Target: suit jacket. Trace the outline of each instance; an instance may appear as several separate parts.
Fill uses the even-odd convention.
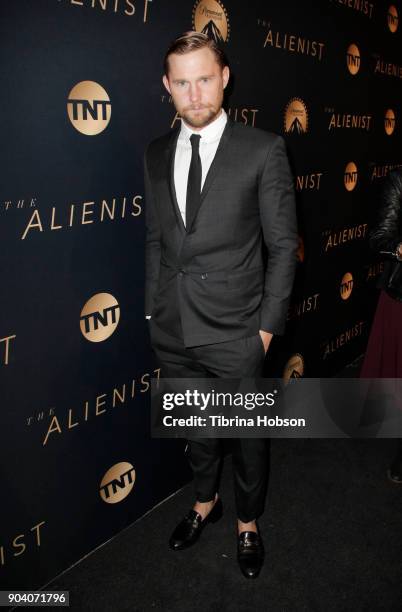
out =
[[[203,186],[200,206],[193,219],[188,220],[185,228],[177,203],[174,182],[174,158],[180,127],[152,141],[144,153],[144,173],[146,217],[146,259],[145,312],[161,328],[169,334],[174,316],[180,315],[185,347],[228,341],[257,334],[260,329],[276,334],[283,334],[296,266],[298,241],[293,179],[287,158],[284,139],[272,133],[235,122],[229,117]],[[267,258],[263,253],[263,241],[267,248]]]

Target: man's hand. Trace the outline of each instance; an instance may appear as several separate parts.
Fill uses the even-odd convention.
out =
[[[259,330],[259,333],[262,339],[264,345],[265,351],[265,353],[267,353],[273,334],[269,332],[263,330]]]

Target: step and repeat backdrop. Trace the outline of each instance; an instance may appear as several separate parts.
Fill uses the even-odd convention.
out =
[[[286,1],[194,0],[2,0],[0,11],[2,64],[0,94],[2,103],[0,196],[1,268],[0,345],[1,382],[0,443],[2,480],[0,546],[0,583],[2,588],[38,588],[136,520],[190,479],[182,440],[153,440],[149,433],[150,381],[160,373],[152,357],[144,314],[144,219],[143,152],[149,141],[173,128],[180,121],[161,80],[163,55],[170,41],[185,30],[203,31],[220,41],[228,56],[233,77],[224,104],[232,119],[285,136],[295,180],[300,238],[298,267],[285,337],[274,339],[266,366],[268,375],[330,377],[364,352],[378,294],[375,284],[384,263],[367,246],[367,235],[376,217],[383,180],[390,169],[402,165],[401,130],[401,86],[402,82],[401,3],[359,0]]]

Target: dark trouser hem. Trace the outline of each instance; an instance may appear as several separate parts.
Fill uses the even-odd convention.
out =
[[[220,443],[220,439],[202,439],[192,440],[188,439],[188,450],[187,457],[194,476],[194,489],[196,500],[200,502],[207,502],[213,500],[218,488],[218,478],[221,462]]]

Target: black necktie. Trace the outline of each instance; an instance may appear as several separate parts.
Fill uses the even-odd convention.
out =
[[[199,145],[201,136],[193,133],[190,137],[192,148],[192,154],[188,177],[186,201],[186,229],[190,229],[190,226],[198,210],[200,203],[201,186],[202,170],[201,161],[199,153]]]

